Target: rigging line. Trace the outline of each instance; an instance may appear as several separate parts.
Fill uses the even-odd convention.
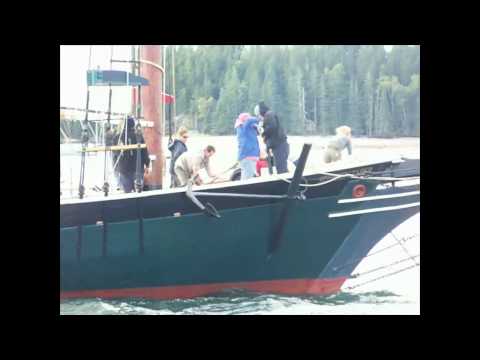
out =
[[[309,184],[301,183],[300,186],[305,187],[315,187],[325,185],[331,182],[333,182],[343,178],[351,177],[353,175],[347,174],[343,175],[333,174],[334,177],[332,179],[316,184]],[[276,174],[276,177],[280,180],[282,180],[290,184],[291,182],[291,180],[286,179],[282,177],[278,176],[278,174]],[[323,175],[325,174],[321,174],[319,175]],[[327,175],[332,175],[330,174],[329,174]]]
[[[165,132],[166,114],[165,104],[166,96],[166,84],[165,71],[163,71],[162,76],[162,94],[163,92],[162,101],[162,132]],[[166,52],[167,46],[163,44],[162,55],[162,61],[163,69],[165,69],[166,65]]]
[[[71,133],[71,129],[70,131],[69,127],[65,121],[61,121],[60,124],[60,130],[62,134],[69,141],[72,136]]]
[[[109,90],[108,107],[107,124],[104,123],[103,132],[104,130],[104,136],[105,150],[107,150],[109,140],[108,138],[111,127],[110,118],[111,120],[111,112],[112,90],[111,83],[109,83]],[[103,189],[105,196],[108,196],[109,188],[108,178],[107,163],[110,153],[109,151],[104,151],[104,180]],[[113,55],[114,47],[112,44],[110,55],[110,60],[113,60]],[[110,70],[112,70],[112,62],[110,61]]]
[[[364,275],[375,272],[379,270],[385,269],[401,263],[407,261],[411,260],[410,256],[409,258],[405,258],[386,265],[375,268],[362,273],[353,274],[349,277],[352,278],[357,278]],[[419,255],[415,255],[414,258],[419,257],[421,256]],[[416,266],[420,265],[418,264],[414,265]]]
[[[87,81],[87,93],[86,108],[85,117],[84,121],[82,125],[82,152],[80,172],[79,187],[79,196],[81,200],[84,196],[85,190],[84,184],[85,166],[85,159],[86,155],[85,151],[88,144],[89,137],[88,132],[88,115],[90,92],[90,88]],[[88,70],[92,69],[91,68],[92,49],[92,45],[90,45],[89,50],[89,55]]]
[[[332,270],[337,271],[354,264],[359,260],[375,255],[384,251],[390,249],[399,245],[399,244],[395,243],[395,244],[390,245],[380,249],[377,251],[367,254],[366,256],[357,258],[353,260],[338,267],[333,267]],[[407,237],[403,237],[403,238],[399,240],[405,242],[419,236],[419,234],[417,234]]]
[[[420,265],[411,265],[411,266],[389,273],[386,274],[378,277],[356,285],[347,287],[345,288],[346,290],[350,290],[364,285],[381,279],[389,277],[407,270],[414,268]]]
[[[173,103],[171,104],[173,109],[173,113],[174,129],[175,131],[175,126],[176,108],[176,103],[175,84],[175,56],[174,58],[175,53],[175,49],[176,45],[173,45],[172,48],[172,87]]]
[[[66,143],[70,142],[70,138],[68,137],[66,133],[62,128],[63,127],[60,127],[60,131],[64,138]]]
[[[60,106],[60,109],[63,110],[69,110],[83,112],[87,111],[86,109],[82,108],[76,108],[72,107]],[[89,109],[88,111],[89,113],[102,114],[106,114],[106,112],[99,110],[93,110]],[[116,115],[121,116],[128,115],[125,113],[111,112],[112,115]],[[91,120],[94,121],[96,120]]]
[[[333,176],[333,178],[329,180],[320,183],[314,184],[300,184],[300,186],[307,187],[314,187],[321,186],[326,184],[341,179],[339,178],[344,178],[348,177],[352,179],[359,180],[367,180],[384,181],[388,182],[393,181],[400,181],[413,180],[420,179],[420,176],[416,177],[395,178],[387,177],[362,177],[351,174],[342,174],[322,173],[318,173],[318,175],[327,176]],[[276,177],[280,180],[284,181],[291,184],[291,181],[282,177],[281,177],[276,174]]]
[[[122,139],[122,137],[121,137],[125,123],[126,122],[122,120],[119,125],[116,131],[119,134],[117,142],[117,145],[121,145]],[[122,149],[117,159],[110,172],[110,174],[113,174],[124,152],[124,150]]]
[[[168,143],[170,144],[172,141],[172,111],[173,101],[169,104],[168,109],[168,120],[169,134],[169,138]],[[170,77],[170,83],[169,92],[171,92],[172,88],[173,79],[174,78]],[[173,54],[173,47],[171,47],[171,54]],[[172,68],[172,63],[170,63],[170,68]],[[164,89],[164,93],[166,93],[166,89]]]
[[[420,179],[420,176],[406,177],[361,177],[353,175],[352,174],[352,178],[355,179],[363,180],[366,179],[373,180],[390,182],[393,181],[399,181],[416,180]]]
[[[415,264],[415,265],[419,265],[418,264],[414,257],[409,253],[405,247],[401,242],[393,233],[393,231],[390,232],[390,233],[395,240],[402,248],[407,255],[408,256],[410,257]]]
[[[121,152],[110,172],[110,174],[113,174],[119,162],[120,158],[123,154],[123,150],[121,150]]]

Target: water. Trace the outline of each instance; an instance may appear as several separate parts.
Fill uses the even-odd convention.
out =
[[[363,273],[403,259],[408,260],[399,264],[348,280],[344,285],[340,293],[328,296],[289,296],[269,294],[255,294],[237,290],[200,298],[154,301],[135,299],[124,299],[114,300],[92,299],[66,300],[60,302],[60,314],[111,315],[272,315],[295,314],[318,315],[358,315],[365,314],[376,315],[397,314],[420,315],[420,266],[413,266],[420,263],[420,258],[409,259],[420,254],[420,215],[416,215],[392,231],[393,235],[387,235],[369,254],[375,254],[364,259],[352,273]],[[372,158],[394,154],[418,157],[419,145],[418,139],[393,139],[389,140],[367,139],[356,139],[354,153],[359,158]],[[189,149],[200,149],[211,142],[217,149],[216,159],[211,164],[218,169],[225,169],[235,162],[235,151],[226,150],[233,139],[229,137],[202,137],[191,140],[189,144]],[[73,183],[72,197],[77,193],[80,158],[74,152],[80,145],[61,145],[62,156],[61,160],[63,188]],[[307,167],[316,168],[321,166],[321,144],[325,142],[326,138],[308,137],[290,137],[291,149],[291,156],[294,160],[300,152],[301,145],[306,139],[314,144]],[[87,158],[86,183],[91,186],[103,184],[103,155]],[[414,267],[391,276],[386,277],[358,287],[355,286],[396,271],[400,271],[410,266]],[[100,192],[90,191],[89,196],[102,196]],[[64,195],[70,198],[70,190],[64,190]],[[74,179],[70,183],[70,174]],[[403,246],[398,245],[398,239]]]
[[[274,295],[231,294],[227,296],[207,297],[191,300],[154,301],[132,300],[117,301],[97,300],[84,300],[70,301],[60,306],[62,315],[74,314],[95,315],[318,315],[373,314],[377,315],[398,314],[407,314],[414,315],[419,313],[414,305],[397,294],[384,290],[356,294],[348,293],[341,293],[327,297],[290,297]]]

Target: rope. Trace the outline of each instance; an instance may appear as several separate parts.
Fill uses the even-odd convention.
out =
[[[143,112],[142,105],[142,99],[141,95],[142,91],[142,86],[138,85],[137,90],[136,108],[137,118],[139,119],[143,117],[142,110]],[[137,74],[136,75],[140,76],[141,72],[141,64],[137,62],[136,66],[136,70]],[[141,46],[138,46],[137,55],[138,59],[140,59]],[[133,50],[134,54],[135,52],[135,47]]]
[[[412,259],[412,260],[417,266],[417,263],[414,257],[412,257],[405,247],[403,245],[400,240],[398,240],[396,236],[392,233],[394,232],[390,232],[390,233],[395,240],[402,248],[407,255],[408,256]]]
[[[350,290],[378,280],[389,277],[407,270],[414,268],[420,265],[411,265],[411,266],[404,268],[401,269],[397,271],[389,273],[373,279],[367,281],[356,285],[347,287],[344,289],[349,290]]]
[[[399,181],[416,180],[420,179],[420,176],[408,177],[397,178],[393,177],[361,177],[352,175],[353,180],[354,179],[358,179],[362,180],[366,179],[380,181],[390,182],[395,181]]]
[[[399,246],[399,243],[394,243],[396,244],[390,245],[388,246],[371,253],[363,257],[357,258],[339,267],[333,267],[333,269],[331,270],[337,271],[342,269],[350,265],[354,264],[359,260],[372,256],[394,247]],[[398,241],[404,241],[405,242],[419,236],[419,234],[415,234],[413,235],[408,237],[404,237]]]
[[[104,124],[104,139],[106,150],[108,145],[108,138],[111,127],[110,118],[111,120],[111,108],[112,92],[111,83],[109,83],[109,91],[108,106],[107,125]],[[103,189],[105,196],[108,196],[109,188],[110,186],[108,181],[107,160],[110,154],[110,151],[104,151],[104,180]],[[110,70],[112,70],[112,63],[114,46],[112,44],[111,49],[110,66]]]
[[[123,130],[123,126],[125,123],[126,122],[121,122],[119,127],[117,130],[119,134],[118,138],[117,145],[120,145],[121,143],[121,134]],[[113,166],[111,171],[110,174],[113,174],[123,154],[124,150],[121,150],[119,155],[114,165]]]
[[[343,175],[326,173],[319,173],[320,175],[333,176],[333,178],[324,182],[323,182],[316,184],[301,183],[300,186],[305,187],[313,187],[322,186],[328,184],[328,183],[336,181],[342,178],[351,177],[353,176],[349,174],[348,174]],[[292,182],[291,181],[282,177],[278,176],[278,173],[274,175],[280,180],[282,180],[290,184]]]
[[[142,166],[141,151],[142,151],[140,147],[137,148],[136,157],[136,176],[134,184],[135,185],[135,189],[139,194],[142,190],[143,188],[143,175]],[[137,120],[136,136],[137,144],[141,144],[141,126],[139,120]]]
[[[121,154],[120,152],[118,159],[117,157],[117,160],[114,165],[111,172],[112,174],[115,170],[115,169],[117,166],[121,157],[123,154],[123,150],[121,150]]]
[[[87,81],[87,93],[86,108],[85,117],[84,121],[82,125],[82,151],[81,164],[80,173],[79,192],[79,196],[81,200],[85,193],[84,181],[85,167],[85,151],[88,144],[89,137],[88,132],[88,115],[90,91],[89,86]],[[89,50],[89,56],[88,69],[91,69],[92,45],[90,45]]]
[[[398,261],[379,267],[373,269],[362,273],[353,274],[349,277],[352,278],[357,278],[364,275],[381,270],[406,261],[412,260],[412,258],[420,257],[420,255],[415,255],[415,256],[402,259]],[[419,265],[420,264],[416,263],[415,266]]]
[[[172,103],[170,103],[168,109],[168,119],[169,137],[169,144],[173,143],[172,142]],[[171,87],[173,83],[173,79],[171,76],[170,81],[170,85]],[[171,49],[171,53],[173,54],[173,46]],[[164,93],[166,93],[166,89],[164,89]],[[171,68],[173,65],[174,64],[170,64]],[[171,92],[171,89],[169,89],[169,92]],[[165,101],[165,96],[164,99]]]
[[[347,178],[358,180],[366,180],[383,181],[387,182],[396,181],[400,181],[413,180],[420,179],[420,176],[412,177],[401,178],[383,177],[364,177],[358,176],[351,174],[345,174],[323,173],[317,173],[320,175],[325,176],[329,176],[333,177],[332,179],[316,184],[301,183],[300,186],[307,187],[313,187],[322,186],[334,181],[338,180],[342,178]],[[290,184],[291,180],[286,179],[276,174],[277,179],[284,181]]]

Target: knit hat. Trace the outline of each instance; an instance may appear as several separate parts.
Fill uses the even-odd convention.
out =
[[[127,129],[130,131],[134,129],[135,125],[135,121],[133,117],[132,116],[128,116],[127,121]]]
[[[265,105],[264,101],[260,101],[258,105],[259,105],[259,111],[260,115],[264,116],[267,111],[269,111],[269,108]]]
[[[241,113],[238,117],[235,122],[234,128],[236,128],[243,124],[250,116],[250,114],[248,113]]]

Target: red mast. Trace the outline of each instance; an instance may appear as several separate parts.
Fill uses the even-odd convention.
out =
[[[153,127],[146,127],[144,130],[144,136],[149,154],[154,156],[151,172],[145,176],[145,183],[152,189],[162,189],[164,155],[162,149],[162,138],[164,133],[163,124],[163,107],[162,94],[164,93],[163,82],[164,70],[162,66],[162,50],[161,45],[142,45],[140,48],[140,60],[140,76],[144,77],[149,80],[149,85],[142,88],[141,99],[143,116],[145,120],[153,122]]]

